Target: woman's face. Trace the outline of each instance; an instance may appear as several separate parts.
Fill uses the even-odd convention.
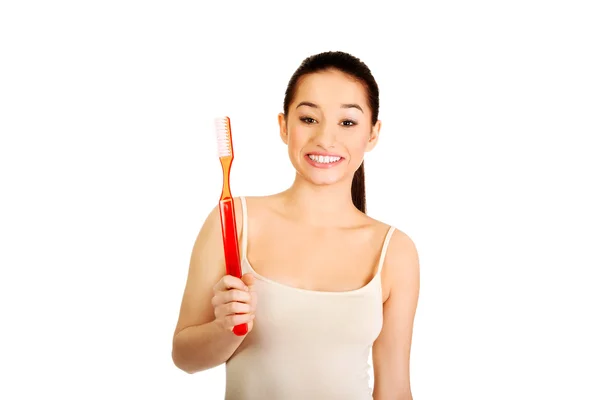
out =
[[[280,133],[282,139],[288,146],[288,152],[292,163],[298,173],[306,179],[318,185],[331,184],[341,181],[351,180],[355,172],[363,161],[364,153],[371,150],[375,145],[379,134],[380,121],[372,125],[366,90],[362,83],[337,70],[328,70],[303,76],[298,83],[295,96],[289,108],[287,122],[282,114],[279,115]]]

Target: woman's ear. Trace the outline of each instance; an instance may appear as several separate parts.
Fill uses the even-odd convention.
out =
[[[374,148],[378,141],[379,136],[381,127],[381,122],[379,119],[373,126],[371,131],[365,152],[369,152],[370,151]]]
[[[283,113],[279,113],[278,116],[278,121],[280,129],[280,136],[282,140],[286,145],[288,144],[287,125],[285,116]]]

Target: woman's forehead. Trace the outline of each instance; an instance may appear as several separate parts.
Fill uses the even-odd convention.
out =
[[[299,80],[294,101],[295,107],[302,102],[308,102],[316,105],[320,107],[333,106],[340,107],[345,104],[355,104],[363,109],[367,106],[366,91],[362,82],[348,75],[338,71],[322,71],[324,72],[312,73],[304,76]]]

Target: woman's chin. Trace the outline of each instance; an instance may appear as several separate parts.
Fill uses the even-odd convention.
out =
[[[302,162],[301,165],[294,165],[296,171],[302,178],[304,180],[313,185],[321,186],[326,185],[333,185],[344,181],[347,178],[352,179],[348,177],[349,173],[343,166],[339,165],[335,168],[315,168]]]
[[[336,184],[344,180],[344,176],[338,172],[328,171],[321,171],[317,172],[311,171],[303,171],[302,175],[304,179],[311,183],[311,184],[320,186],[323,185],[331,185]]]

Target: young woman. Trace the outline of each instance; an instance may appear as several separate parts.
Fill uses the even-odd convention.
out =
[[[226,275],[218,207],[207,218],[194,245],[179,317],[173,340],[173,359],[176,366],[190,374],[226,363],[226,399],[294,400],[412,399],[409,370],[411,342],[420,284],[418,255],[413,241],[403,232],[366,215],[363,155],[374,148],[380,132],[378,87],[368,67],[352,55],[340,52],[326,52],[306,58],[291,78],[284,98],[284,112],[279,115],[280,137],[287,145],[290,159],[297,172],[292,187],[276,195],[235,199],[242,262],[244,276],[240,279]],[[232,333],[233,326],[248,322],[250,332],[241,338]],[[368,359],[372,349],[375,388],[369,387]]]

